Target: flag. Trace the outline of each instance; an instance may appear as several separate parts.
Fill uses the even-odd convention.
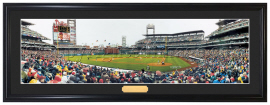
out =
[[[103,41],[106,42],[106,40]]]

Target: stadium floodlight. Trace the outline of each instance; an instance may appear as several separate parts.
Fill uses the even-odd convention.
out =
[[[126,36],[122,36],[122,47],[126,47]]]
[[[153,24],[148,24],[146,27],[146,34],[148,34],[148,30],[151,29],[153,29],[153,34],[155,34],[155,25]]]

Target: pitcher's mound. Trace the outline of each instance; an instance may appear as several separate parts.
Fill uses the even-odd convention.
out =
[[[152,66],[171,66],[173,64],[169,63],[165,63],[164,65],[161,64],[163,63],[149,63],[146,65]]]
[[[137,61],[142,61],[144,59],[134,59]]]

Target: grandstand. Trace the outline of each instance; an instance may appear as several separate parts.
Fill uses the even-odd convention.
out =
[[[23,51],[28,51],[26,50],[35,51],[51,51],[55,49],[55,46],[51,44],[44,42],[42,41],[45,40],[50,40],[49,38],[45,37],[39,33],[35,31],[28,28],[30,26],[35,24],[25,21],[22,20],[21,23],[21,47]]]
[[[249,20],[248,20],[242,19],[244,20],[237,20],[233,21],[225,20],[220,21],[217,23],[215,24],[219,25],[219,29],[218,29],[209,35],[205,37],[210,39],[205,43],[202,43],[203,46],[201,47],[205,47],[210,48],[215,46],[232,47],[248,47],[249,29]]]
[[[139,42],[136,42],[137,49],[142,49],[139,51],[151,50],[155,52],[157,51],[160,52],[167,54],[167,51],[170,50],[184,49],[198,46],[204,39],[204,31],[202,30],[197,30],[199,31],[194,31],[184,32],[172,34],[149,34],[143,35],[147,37],[146,38],[138,41]]]
[[[180,46],[174,47],[168,47],[169,51],[173,52],[172,55],[178,56],[187,57],[188,53],[192,52],[196,52],[194,51],[188,51],[191,50],[196,50],[197,54],[200,53],[204,54],[204,49],[236,49],[243,48],[247,49],[249,44],[248,37],[249,39],[249,20],[243,19],[239,19],[241,20],[220,20],[220,21],[216,23],[219,27],[218,29],[213,32],[209,35],[205,37],[206,39],[198,42],[192,46],[188,44],[185,44],[185,47]],[[191,58],[201,59],[192,56],[188,57]]]

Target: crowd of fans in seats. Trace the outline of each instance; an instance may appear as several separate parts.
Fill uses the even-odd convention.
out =
[[[67,49],[65,50],[59,50],[59,54],[90,54],[94,51],[93,50],[89,49]]]
[[[226,31],[234,29],[245,26],[248,26],[249,24],[249,20],[247,19],[240,19],[242,20],[238,20],[234,22],[224,25],[226,26],[221,27],[210,34],[210,36],[215,35],[217,33]]]
[[[181,42],[171,43],[167,43],[167,46],[179,46],[194,45],[201,45],[202,41],[191,41],[189,42]],[[157,46],[165,46],[165,43],[150,43],[148,44],[137,44],[137,46],[142,47],[146,47],[146,46],[151,48],[155,48]]]
[[[132,50],[129,52],[139,52],[146,53],[150,52],[155,53],[164,53],[166,51],[164,50]]]
[[[85,46],[79,45],[69,45],[59,44],[58,47],[62,47],[75,48],[80,48]]]
[[[38,37],[42,37],[42,35],[41,34],[26,27],[21,26],[23,27],[21,27],[22,31],[21,34],[29,35]]]
[[[224,37],[218,38],[212,38],[209,40],[207,41],[210,42],[222,40],[232,39],[235,38],[247,37],[250,35],[247,33],[241,33],[243,34],[229,35]]]
[[[22,39],[22,42],[25,42],[39,44],[47,44],[50,45],[48,43],[40,41],[41,40],[37,40],[27,39]]]
[[[199,70],[204,73],[203,74],[210,75],[210,80],[209,82],[217,83],[222,82],[222,83],[227,82],[231,83],[233,79],[235,81],[233,82],[242,83],[249,83],[249,50],[246,48],[238,48],[234,49],[213,49],[207,50],[201,49],[195,50],[191,50],[175,51],[177,52],[174,52],[179,54],[187,59],[194,61],[195,60],[190,58],[193,57],[198,58],[200,59],[195,61],[199,64]],[[202,73],[198,73],[201,74],[202,74]]]
[[[203,35],[189,35],[185,36],[171,37],[167,37],[167,42],[173,42],[186,41],[197,40],[201,40],[203,39]],[[166,41],[166,37],[150,37],[143,39],[137,42],[140,43],[144,43],[159,42],[164,42]]]
[[[236,38],[248,37],[250,35],[247,33],[242,33],[240,34],[230,35],[223,37],[216,38],[212,38],[208,40],[194,41],[187,41],[177,42],[171,43],[167,43],[167,46],[179,46],[194,45],[200,45],[205,44],[211,42],[219,41],[224,40]],[[147,47],[145,46],[152,48],[156,47],[157,46],[165,46],[165,43],[157,43],[151,42],[153,43],[137,43],[137,46],[140,47]],[[248,39],[244,39],[242,40],[243,39],[239,40],[230,41],[230,43],[237,42],[248,42]],[[227,43],[226,41],[225,43]]]
[[[21,40],[22,46],[23,47],[27,47],[27,48],[31,47],[35,48],[34,47],[38,46],[42,46],[44,48],[49,48],[53,47],[51,44],[44,42],[40,40],[26,39],[25,38]]]
[[[48,38],[43,36],[43,35],[33,30],[29,29],[29,28],[22,25],[21,28],[21,35],[23,36],[35,38],[41,38],[47,40]]]
[[[245,19],[243,20],[235,21],[235,22],[228,24],[224,27],[221,29],[219,30],[221,31],[225,31],[237,28],[243,26],[247,26],[249,21],[250,20]]]
[[[90,65],[83,64],[79,62],[73,62],[65,60],[61,55],[56,56],[55,57],[56,53],[51,51],[36,51],[22,50],[22,60],[25,60],[27,62],[22,67],[21,78],[23,83],[86,83],[176,83],[174,84],[183,83],[245,83],[249,83],[249,50],[246,48],[238,48],[234,49],[213,49],[181,50],[176,51],[174,53],[181,52],[183,57],[191,61],[191,62],[198,63],[198,67],[194,67],[181,71],[164,72],[156,71],[149,71],[145,70],[139,71],[115,71],[112,69]],[[199,61],[195,59],[191,59],[190,55],[191,56],[196,58],[200,58]]]

